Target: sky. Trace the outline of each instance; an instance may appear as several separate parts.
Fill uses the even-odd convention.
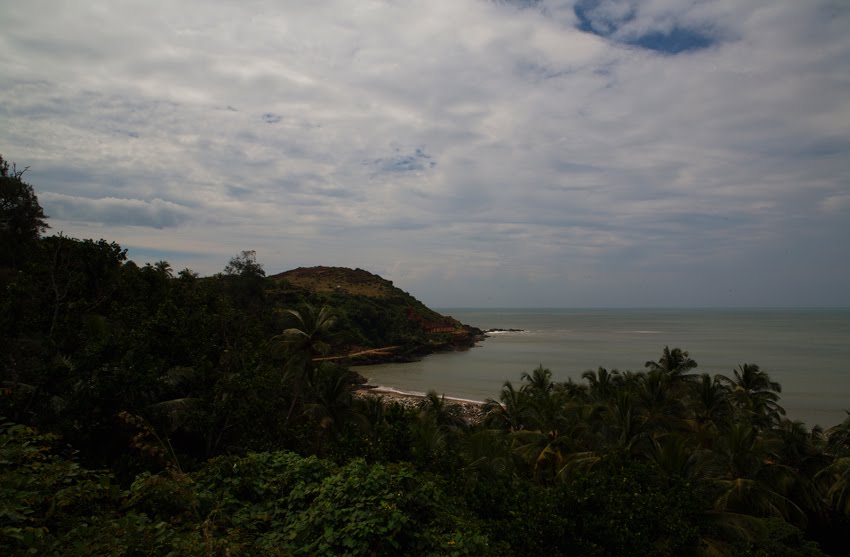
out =
[[[300,266],[344,266],[376,272],[432,307],[848,307],[850,298],[850,1],[840,0],[540,0],[116,1],[0,1],[0,154],[23,168],[49,218],[50,233],[119,242],[137,263],[167,260],[176,271],[188,267],[204,275],[218,273],[241,250],[254,250],[269,275]]]

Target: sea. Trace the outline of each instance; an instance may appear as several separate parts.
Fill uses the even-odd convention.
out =
[[[604,368],[637,371],[644,370],[646,361],[658,360],[665,346],[686,350],[699,365],[694,372],[731,376],[739,364],[756,364],[782,386],[780,402],[790,419],[804,421],[809,428],[817,424],[826,428],[842,423],[850,409],[850,308],[836,309],[506,309],[444,308],[436,310],[483,330],[499,329],[470,350],[432,354],[417,362],[357,367],[371,384],[407,393],[423,393],[431,389],[450,397],[471,400],[496,399],[505,380],[520,384],[520,375],[542,365],[551,370],[555,381],[571,379],[580,382],[583,371]]]

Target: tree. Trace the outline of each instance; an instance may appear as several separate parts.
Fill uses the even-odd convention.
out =
[[[647,429],[664,432],[677,429],[681,424],[684,413],[684,406],[672,387],[674,383],[674,379],[660,370],[652,370],[644,377],[636,393],[641,406],[640,419]]]
[[[332,439],[348,424],[363,431],[369,430],[369,423],[367,418],[356,410],[353,403],[353,390],[356,383],[356,375],[346,367],[326,363],[317,367],[313,373],[308,377],[310,403],[305,405],[305,413],[313,419],[319,427],[319,449],[322,441],[325,437]]]
[[[721,376],[723,381],[732,388],[732,397],[740,410],[750,417],[754,425],[763,428],[779,423],[781,416],[785,416],[785,410],[778,404],[781,387],[779,383],[771,380],[768,374],[760,369],[758,365],[744,363],[733,371],[735,377],[731,378]]]
[[[699,381],[694,383],[691,395],[692,427],[692,432],[697,438],[701,446],[706,447],[711,439],[713,439],[718,430],[725,425],[732,415],[732,408],[730,400],[730,392],[719,375],[715,375],[712,379],[711,374],[705,373],[700,376]]]
[[[440,428],[447,431],[457,431],[463,429],[467,424],[459,407],[446,402],[445,395],[438,395],[435,390],[429,390],[426,395],[419,404],[419,408],[422,413],[432,416]]]
[[[234,305],[246,309],[248,313],[256,316],[260,314],[265,304],[264,280],[265,274],[262,264],[258,263],[256,259],[256,252],[252,250],[246,250],[231,259],[224,270],[225,283]]]
[[[294,319],[294,326],[286,329],[277,338],[282,340],[289,349],[291,357],[305,365],[311,362],[313,358],[325,354],[330,348],[329,341],[333,335],[332,331],[338,320],[338,314],[326,305],[317,310],[313,306],[305,305],[301,311],[295,310],[286,310],[286,313]]]
[[[27,169],[19,172],[13,164],[11,171],[8,163],[0,155],[0,266],[18,267],[26,246],[39,238],[41,234],[49,227],[46,222],[46,217],[31,186],[22,180],[22,176]]]
[[[309,375],[314,366],[313,359],[318,356],[326,353],[330,347],[329,341],[332,335],[332,330],[338,321],[338,315],[328,307],[323,307],[318,310],[308,304],[300,311],[291,309],[285,312],[295,320],[295,326],[288,328],[275,338],[283,343],[287,350],[288,359],[285,379],[291,384],[293,392],[293,399],[286,419],[288,423],[296,404],[299,400],[308,381]]]
[[[604,367],[599,367],[597,371],[587,370],[582,374],[582,378],[588,382],[589,388],[589,396],[595,402],[604,402],[609,400],[614,394],[621,378],[620,373],[617,369],[610,372]]]
[[[815,479],[821,487],[825,497],[831,504],[838,514],[850,519],[850,411],[848,417],[840,424],[831,428],[826,433],[828,454],[835,459],[816,474]]]
[[[238,256],[232,257],[224,270],[224,274],[229,276],[256,277],[265,277],[265,272],[262,264],[257,262],[256,257],[256,251],[252,250],[244,250]]]
[[[153,266],[156,270],[159,273],[165,277],[169,278],[173,278],[173,270],[170,264],[167,261],[161,260],[156,262]]]
[[[499,401],[488,398],[483,407],[485,415],[484,421],[490,427],[512,432],[522,430],[529,418],[530,402],[526,393],[520,389],[515,389],[511,381],[506,381],[502,388]]]
[[[709,466],[709,477],[718,493],[714,503],[714,511],[742,513],[757,516],[777,516],[803,527],[807,520],[806,513],[792,497],[793,487],[799,483],[799,473],[792,468],[779,462],[776,453],[782,442],[775,437],[762,435],[747,422],[736,422],[719,435]]]
[[[660,371],[669,374],[673,379],[692,380],[697,380],[698,376],[685,374],[698,366],[697,362],[690,357],[688,352],[677,348],[671,349],[666,345],[658,362],[648,361],[644,364],[649,371]]]
[[[533,398],[538,399],[547,397],[554,388],[554,384],[552,380],[552,372],[541,364],[529,374],[525,372],[520,376],[524,384],[524,388],[526,388]]]

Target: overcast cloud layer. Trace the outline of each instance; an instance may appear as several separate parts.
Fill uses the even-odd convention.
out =
[[[556,1],[414,0],[186,2],[132,1],[42,2],[0,2],[0,154],[24,167],[57,233],[119,241],[137,261],[162,260],[211,275],[242,249],[254,249],[269,273],[318,264],[358,267],[377,272],[432,306],[850,306],[850,4],[845,0],[604,0]]]

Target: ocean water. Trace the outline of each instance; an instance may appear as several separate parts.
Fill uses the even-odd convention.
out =
[[[817,424],[827,427],[841,423],[850,407],[850,309],[721,309],[618,310],[604,309],[438,309],[442,313],[482,329],[523,329],[519,332],[496,333],[469,351],[433,354],[418,362],[360,367],[356,369],[374,384],[409,392],[423,392],[433,389],[448,396],[476,400],[496,397],[505,380],[519,383],[520,375],[541,364],[551,369],[556,380],[581,380],[582,372],[602,366],[610,369],[641,371],[648,360],[657,360],[665,346],[678,347],[689,352],[699,365],[695,372],[732,376],[732,370],[742,363],[757,364],[783,387],[780,404],[786,409],[789,418],[803,421],[810,427]]]

